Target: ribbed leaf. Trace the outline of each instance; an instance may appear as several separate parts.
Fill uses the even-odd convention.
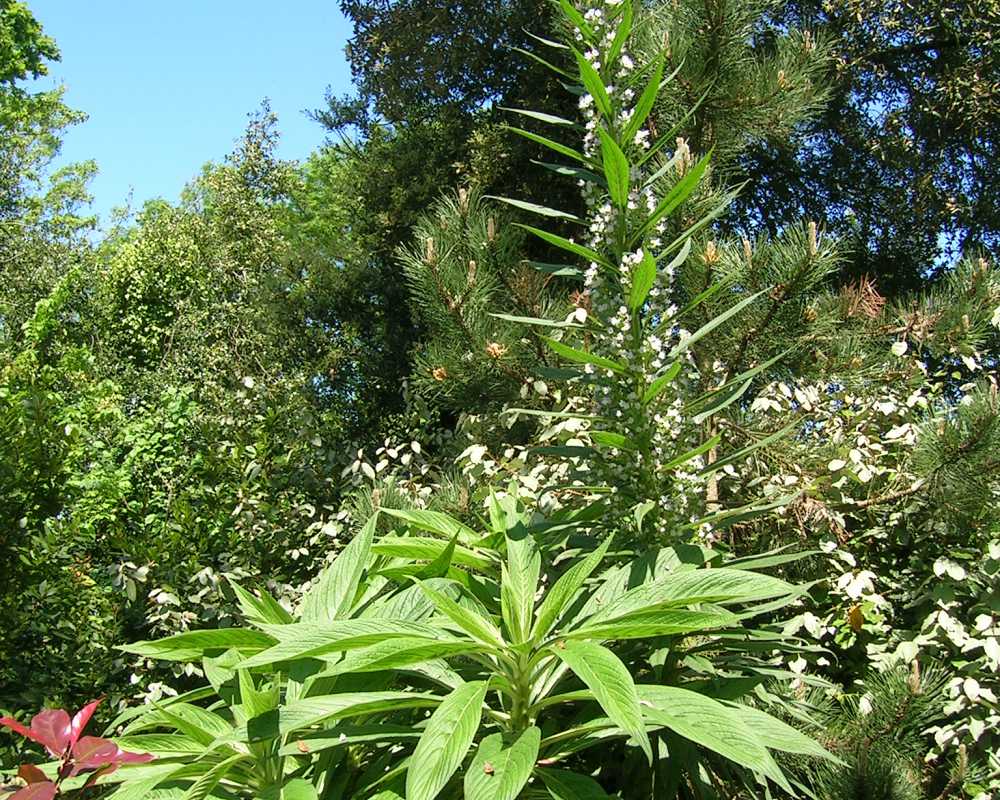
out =
[[[210,795],[213,790],[236,764],[248,758],[242,754],[237,754],[213,766],[195,781],[183,796],[183,800],[203,800]]]
[[[300,618],[302,622],[326,622],[345,618],[353,607],[361,578],[367,565],[378,517],[377,512],[370,517],[362,528],[338,556],[320,575],[303,598]]]
[[[449,597],[420,581],[419,586],[428,596],[440,612],[446,616],[457,626],[475,639],[491,647],[496,647],[503,644],[503,640],[498,629],[487,619],[460,605]]]
[[[533,616],[534,599],[537,592],[541,566],[541,557],[533,539],[523,526],[518,526],[506,533],[507,561],[503,568],[501,584],[501,602],[502,616],[513,643],[520,644],[528,639]]]
[[[484,195],[485,198],[497,201],[528,212],[547,217],[564,219],[575,222],[582,222],[581,218],[569,212],[562,211],[545,206],[511,198],[489,195]]]
[[[556,644],[552,650],[583,682],[590,690],[608,717],[635,740],[646,755],[648,760],[652,763],[652,751],[639,706],[639,698],[629,670],[609,649],[590,641],[564,641]]]
[[[416,529],[437,533],[447,539],[457,536],[459,542],[471,543],[477,541],[480,537],[477,532],[446,514],[439,512],[420,510],[405,510],[382,508],[381,512],[393,517],[403,520]]]
[[[694,611],[668,608],[632,612],[613,619],[591,622],[567,631],[560,631],[559,635],[568,639],[601,640],[625,640],[684,634],[735,625],[739,618],[734,614],[723,609]]]
[[[665,726],[679,735],[721,755],[748,769],[765,774],[769,772],[773,763],[758,734],[749,728],[733,710],[712,698],[678,687],[643,685],[637,688],[642,701],[642,712],[646,720],[653,724]]]
[[[503,736],[498,733],[486,737],[481,743],[466,773],[464,784],[464,800],[515,800],[531,776],[538,753],[542,733],[536,726],[528,727],[509,747],[504,747]]]
[[[284,608],[263,588],[258,589],[259,597],[239,585],[234,581],[230,579],[230,585],[234,592],[243,614],[250,623],[283,624],[291,623],[293,619],[290,613]]]
[[[763,745],[771,749],[829,760],[838,763],[842,763],[815,740],[782,721],[761,710],[744,705],[734,704],[731,707],[737,715],[757,736]]]
[[[426,537],[408,536],[404,537],[384,536],[372,545],[372,551],[380,555],[424,561],[433,561],[441,557],[448,548],[450,543],[443,540]],[[472,549],[456,544],[451,560],[455,563],[480,569],[492,569],[495,565],[492,559]]]
[[[604,172],[612,202],[620,208],[624,208],[628,202],[630,170],[628,160],[615,140],[604,128],[598,128],[601,144],[602,159]]]
[[[608,800],[610,796],[606,794],[599,784],[590,777],[569,771],[544,768],[536,771],[540,775],[551,797],[557,800]]]
[[[275,643],[274,638],[262,632],[243,628],[227,628],[221,629],[192,631],[171,636],[159,640],[138,642],[117,647],[122,651],[156,659],[176,661],[193,661],[201,659],[205,654],[234,648],[244,652],[256,652],[269,647]]]
[[[612,115],[612,105],[605,86],[598,72],[588,60],[578,51],[574,49],[573,52],[577,62],[581,81],[586,91],[593,97],[595,106],[599,112],[609,119]]]
[[[711,150],[680,179],[671,189],[645,221],[637,234],[633,238],[633,242],[638,241],[662,219],[673,211],[691,195],[697,186],[708,166],[712,155]]]
[[[320,625],[303,623],[269,628],[277,634],[278,642],[273,646],[242,662],[239,666],[246,669],[285,661],[318,656],[365,647],[383,640],[393,638],[424,637],[434,640],[439,634],[438,628],[408,621],[375,618],[342,620]]]
[[[517,223],[517,227],[521,227],[546,242],[554,246],[572,253],[588,261],[606,265],[607,263],[600,254],[589,248],[571,241],[562,237],[537,228]]]
[[[634,312],[641,308],[654,284],[656,276],[656,261],[648,250],[644,252],[642,260],[633,267],[632,283],[629,294],[628,303],[629,309]]]
[[[509,126],[508,129],[520,136],[534,142],[562,155],[584,164],[588,163],[587,159],[582,154],[570,147],[554,140],[514,126]]]
[[[575,564],[562,575],[545,595],[539,608],[531,636],[537,641],[546,635],[593,572],[603,560],[613,539],[609,535],[597,548]]]
[[[411,759],[406,778],[406,800],[433,800],[449,781],[464,759],[479,727],[487,686],[487,682],[473,682],[460,686],[444,699],[432,715],[423,734],[418,742]]]
[[[648,404],[658,396],[666,387],[670,382],[674,380],[681,371],[682,365],[680,361],[674,361],[667,369],[664,373],[653,381],[646,390],[642,399],[643,404]]]
[[[623,364],[593,353],[576,349],[553,339],[542,337],[543,341],[558,355],[574,363],[590,364],[619,373],[623,373],[627,370]]]
[[[435,707],[442,699],[435,694],[398,691],[358,692],[305,698],[284,705],[235,729],[234,736],[239,740],[255,742],[268,740],[325,722],[401,709]]]
[[[579,127],[575,121],[545,113],[531,110],[511,108],[509,107],[500,107],[502,110],[507,111],[528,117],[545,123],[574,128]]]
[[[478,643],[467,640],[432,640],[425,638],[406,639],[406,638],[384,641],[362,649],[346,653],[343,658],[330,668],[321,674],[329,676],[343,674],[370,672],[400,668],[440,658],[471,652],[475,652],[482,649]]]
[[[652,110],[659,93],[660,85],[663,79],[664,61],[664,56],[660,55],[657,59],[650,79],[639,98],[630,118],[623,131],[623,141],[631,141],[644,123]]]

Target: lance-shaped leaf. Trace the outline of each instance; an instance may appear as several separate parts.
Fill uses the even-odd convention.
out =
[[[656,60],[651,77],[639,98],[623,132],[623,141],[631,141],[645,122],[653,108],[658,95],[663,77],[664,63],[664,56],[660,55]]]
[[[574,5],[570,0],[559,0],[559,3],[565,17],[583,34],[586,39],[593,39],[594,35],[594,31]]]
[[[592,249],[562,237],[534,227],[516,223],[516,226],[528,231],[534,235],[550,244],[580,257],[588,261],[608,266],[607,261],[598,253]]]
[[[739,620],[738,616],[724,609],[689,610],[667,608],[663,609],[644,609],[628,613],[612,619],[590,622],[572,630],[560,631],[559,635],[568,639],[595,640],[623,640],[649,638],[670,635],[677,635],[709,630],[733,625]]]
[[[579,124],[575,121],[542,112],[530,110],[507,107],[499,107],[503,110],[518,114],[533,119],[550,124],[573,128],[580,128]]]
[[[407,510],[382,508],[380,512],[405,521],[413,528],[439,534],[449,540],[457,535],[459,542],[473,543],[481,537],[477,532],[450,516],[440,512],[412,509]]]
[[[361,579],[368,562],[378,516],[376,511],[331,565],[324,570],[303,598],[300,621],[321,623],[345,618],[353,607]]]
[[[351,651],[329,669],[320,673],[320,677],[354,673],[375,672],[402,668],[440,658],[480,651],[482,646],[466,639],[458,640],[444,638],[436,641],[425,638],[403,639],[384,641],[359,650]]]
[[[537,614],[532,632],[532,636],[536,641],[547,634],[595,569],[599,566],[606,554],[612,540],[609,535],[597,548],[575,564],[562,575],[544,597]]]
[[[501,600],[502,616],[513,643],[520,644],[528,639],[532,621],[535,595],[537,591],[541,567],[541,558],[533,538],[521,524],[506,532],[507,564],[503,565],[501,585]]]
[[[554,140],[526,130],[512,126],[508,126],[508,130],[522,137],[534,142],[555,152],[579,162],[585,164],[589,163],[586,157],[577,151],[570,147]]]
[[[648,722],[666,727],[683,737],[719,754],[743,767],[771,778],[780,784],[786,783],[756,731],[750,728],[732,709],[709,697],[678,687],[643,685],[638,689],[642,701],[642,712]]]
[[[183,795],[181,800],[205,800],[233,768],[242,761],[246,760],[250,757],[243,754],[236,754],[214,765],[201,775]]]
[[[233,739],[253,742],[269,740],[322,723],[348,718],[404,709],[433,707],[441,703],[441,697],[428,693],[393,691],[378,692],[358,692],[305,698],[285,704],[235,729]]]
[[[122,651],[157,659],[173,661],[192,661],[199,660],[207,653],[236,649],[246,653],[258,652],[275,644],[275,639],[267,634],[259,631],[241,628],[222,629],[191,631],[152,641],[143,641],[117,647]]]
[[[409,536],[402,537],[384,536],[372,545],[372,551],[380,555],[424,561],[436,561],[450,548],[450,542],[427,537]],[[453,563],[485,570],[495,568],[495,561],[476,550],[456,544],[450,559]]]
[[[485,195],[484,198],[494,200],[531,213],[551,218],[558,218],[576,222],[583,222],[580,218],[574,214],[533,203],[505,197],[489,195]]]
[[[608,62],[613,64],[617,61],[628,38],[631,33],[634,19],[634,12],[632,4],[632,0],[625,0],[621,4],[621,10],[620,17],[611,20],[615,26],[615,35],[608,52],[607,58]]]
[[[287,624],[293,622],[291,614],[283,607],[264,589],[258,589],[259,597],[242,587],[230,578],[230,585],[233,590],[245,618],[252,623],[277,624]]]
[[[410,761],[406,779],[406,800],[434,800],[460,766],[479,728],[483,704],[488,686],[487,682],[473,682],[459,686],[442,701],[429,720]]]
[[[771,749],[828,760],[839,764],[843,763],[812,738],[762,710],[739,704],[729,704],[736,714],[759,738],[762,744]]]
[[[574,49],[573,52],[577,62],[581,81],[585,90],[593,97],[595,106],[601,114],[608,118],[612,117],[612,107],[609,95],[602,79],[597,71],[584,55]]]
[[[239,664],[242,669],[257,667],[284,661],[315,657],[365,647],[389,638],[420,638],[436,639],[441,633],[438,629],[429,625],[401,620],[370,618],[333,621],[322,625],[303,623],[270,628],[276,635],[277,643]]]
[[[681,340],[673,349],[670,354],[671,359],[675,358],[687,350],[695,343],[739,313],[769,290],[764,289],[740,301],[699,328],[694,334]]]
[[[609,191],[613,203],[620,208],[625,208],[628,202],[629,188],[629,175],[630,167],[627,159],[617,142],[605,129],[599,127],[598,132],[600,136],[603,168]]]
[[[576,349],[560,342],[546,337],[542,337],[543,341],[558,355],[574,363],[591,364],[620,374],[626,372],[626,367],[621,363],[593,353]]]
[[[490,620],[460,605],[445,594],[434,589],[422,582],[417,583],[431,600],[439,611],[447,617],[459,628],[475,639],[491,647],[503,646],[503,641],[500,632]]]
[[[538,754],[541,737],[540,729],[533,726],[523,731],[509,747],[505,747],[502,734],[496,733],[483,739],[466,773],[464,784],[464,800],[515,800],[531,776]]]
[[[598,783],[588,776],[566,770],[550,769],[546,768],[537,770],[543,781],[551,797],[555,800],[609,800],[609,797]]]
[[[682,364],[680,361],[676,361],[667,368],[665,372],[654,380],[647,388],[643,395],[642,400],[644,405],[649,403],[657,397],[677,376],[681,372]]]
[[[646,249],[640,262],[633,267],[632,282],[628,299],[628,307],[633,313],[641,308],[654,284],[656,276],[656,263],[651,253]]]
[[[646,755],[648,760],[652,763],[652,750],[639,707],[639,698],[629,670],[614,653],[599,644],[589,641],[565,641],[556,644],[552,650],[590,690],[608,717],[633,738]]]
[[[712,154],[711,150],[680,179],[671,189],[645,221],[640,229],[633,237],[633,243],[637,242],[662,219],[673,211],[691,195],[700,181],[708,166]]]

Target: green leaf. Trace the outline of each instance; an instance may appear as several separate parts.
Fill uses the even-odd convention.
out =
[[[571,213],[532,203],[511,198],[489,195],[484,195],[484,198],[494,200],[528,212],[547,217],[564,219],[575,222],[582,222],[581,218]]]
[[[403,668],[439,658],[453,656],[478,651],[482,649],[478,643],[467,640],[446,639],[432,640],[425,638],[407,639],[403,638],[380,642],[368,647],[346,653],[343,658],[329,669],[322,672],[320,676],[331,676],[343,674],[374,672]]]
[[[610,796],[606,794],[599,784],[590,777],[566,770],[560,770],[545,768],[541,768],[535,771],[542,779],[551,797],[557,800],[609,800]]]
[[[597,643],[588,641],[566,641],[555,644],[552,650],[583,682],[591,691],[597,701],[610,719],[637,742],[651,764],[653,758],[651,745],[646,732],[639,705],[639,698],[629,670],[614,653]]]
[[[636,444],[623,435],[608,431],[592,431],[590,435],[591,439],[597,444],[608,447],[627,450],[637,450],[638,448]]]
[[[644,609],[625,614],[617,618],[587,623],[577,628],[559,632],[560,637],[575,640],[625,640],[684,634],[731,626],[739,620],[736,615],[723,609],[697,611],[667,608],[663,609]]]
[[[296,778],[287,782],[281,789],[280,800],[318,800],[318,795],[314,786],[307,780],[300,778]]]
[[[648,722],[668,728],[675,733],[748,769],[770,778],[784,788],[788,783],[761,742],[757,731],[750,728],[735,711],[710,697],[673,686],[656,686],[642,685],[638,690],[642,701],[642,712]]]
[[[627,206],[629,193],[630,171],[628,160],[614,138],[604,128],[597,128],[601,143],[602,159],[604,172],[612,202],[621,209]]]
[[[656,263],[650,251],[645,250],[641,261],[633,267],[632,283],[628,300],[629,309],[634,313],[641,308],[654,284],[656,276]]]
[[[321,623],[345,618],[353,607],[361,579],[367,566],[379,512],[375,512],[330,566],[323,571],[303,598],[300,620],[306,623]]]
[[[264,589],[258,589],[259,597],[242,587],[230,578],[229,583],[235,594],[243,614],[250,623],[287,624],[293,621],[291,614],[284,608]]]
[[[504,645],[499,631],[490,620],[484,618],[460,605],[449,597],[422,582],[417,583],[431,600],[439,611],[447,617],[459,628],[475,639],[493,648]]]
[[[637,242],[662,219],[673,211],[693,193],[708,166],[712,155],[711,150],[676,183],[648,217],[633,238],[633,243]]]
[[[721,434],[717,434],[708,440],[691,450],[677,456],[667,462],[663,465],[662,469],[672,469],[682,465],[695,458],[707,452],[718,445],[721,440]]]
[[[304,698],[283,705],[235,729],[234,736],[238,740],[254,742],[271,740],[322,723],[354,717],[412,708],[425,708],[437,706],[441,698],[435,694],[399,691],[384,691],[380,692],[357,692]]]
[[[639,98],[624,130],[622,136],[624,141],[632,141],[650,114],[658,96],[663,76],[665,57],[661,54],[657,59],[650,79]]]
[[[679,735],[721,755],[748,769],[764,774],[770,773],[773,762],[757,734],[732,710],[718,701],[698,693],[676,687],[644,685],[637,688],[642,701],[642,712],[648,722],[666,727]]]
[[[601,186],[606,186],[606,182],[601,176],[594,172],[580,167],[573,167],[532,159],[532,163],[539,165],[548,170],[560,175],[583,181]]]
[[[607,59],[608,63],[615,63],[618,59],[621,53],[625,43],[631,33],[634,19],[634,13],[632,5],[632,0],[623,0],[621,11],[621,16],[613,21],[615,25],[615,36],[609,49]]]
[[[595,106],[599,112],[607,118],[612,118],[612,105],[602,78],[590,62],[579,51],[572,49],[577,62],[581,82],[584,88],[594,99]]]
[[[594,35],[594,31],[586,21],[570,0],[559,0],[560,6],[567,20],[581,32],[586,39],[592,39]]]
[[[486,737],[481,743],[466,773],[464,784],[464,800],[515,800],[531,776],[538,754],[541,737],[540,729],[533,726],[523,731],[511,745],[505,748],[502,734],[498,733]]]
[[[395,638],[424,637],[435,640],[441,632],[432,626],[402,620],[376,619],[341,620],[319,625],[311,623],[301,623],[271,628],[278,640],[276,644],[242,662],[239,666],[244,669],[272,664],[283,661],[314,657],[368,646],[384,639]]]
[[[796,428],[799,423],[793,422],[784,428],[748,446],[729,454],[706,467],[700,474],[707,475],[714,473],[727,464],[733,463],[744,459],[757,450],[767,447],[784,438]]]
[[[183,800],[205,800],[211,793],[234,766],[249,757],[242,754],[237,754],[214,765],[196,780],[183,796]]]
[[[380,555],[424,561],[436,561],[450,548],[450,543],[441,539],[413,536],[398,537],[385,535],[373,544],[372,551]],[[456,544],[451,559],[453,563],[489,571],[496,566],[493,559],[476,550]],[[450,541],[455,541],[454,536]]]
[[[583,326],[577,323],[562,321],[556,321],[545,319],[530,317],[526,317],[500,313],[490,313],[489,316],[518,324],[539,326],[563,329],[564,328],[582,328]],[[575,274],[578,270],[572,269]]]
[[[541,557],[533,539],[523,526],[519,525],[506,532],[507,563],[503,565],[501,585],[501,603],[502,615],[512,642],[517,645],[528,639],[533,616],[534,599],[537,592],[541,566]]]
[[[598,567],[605,556],[612,540],[610,535],[594,550],[567,570],[544,596],[538,611],[532,633],[532,638],[537,641],[547,634],[592,573]]]
[[[563,144],[551,139],[517,127],[509,126],[508,130],[522,137],[534,142],[562,155],[584,164],[589,163],[586,157],[577,151]]]
[[[646,390],[642,398],[642,403],[646,405],[656,398],[670,382],[674,380],[681,371],[682,365],[681,361],[675,361],[668,367],[666,371],[652,382]]]
[[[329,730],[316,734],[310,734],[282,747],[278,754],[298,756],[307,753],[315,753],[334,748],[352,746],[356,744],[395,742],[417,739],[422,735],[422,731],[412,726],[394,725],[382,723],[363,725],[346,725],[341,723]]]
[[[554,246],[572,253],[584,259],[589,262],[593,262],[607,266],[606,260],[597,252],[589,248],[571,241],[560,236],[552,234],[540,229],[518,223],[514,225],[528,231],[539,238]]]
[[[545,123],[572,128],[579,128],[578,122],[542,112],[501,106],[500,109],[506,111],[525,116]]]
[[[554,65],[531,51],[515,46],[512,50],[542,65],[556,74],[569,80],[573,80],[573,76],[568,72]]]
[[[480,681],[465,684],[457,688],[443,700],[428,721],[427,726],[414,751],[406,777],[406,800],[434,800],[461,764],[479,728],[488,683]]]
[[[681,340],[673,349],[669,357],[673,359],[689,349],[692,345],[740,312],[769,290],[764,289],[742,300],[714,318],[700,328],[691,336]]]
[[[151,658],[172,661],[193,661],[201,659],[207,653],[235,648],[243,652],[258,652],[276,643],[274,638],[262,632],[243,628],[226,628],[220,629],[192,631],[171,636],[158,640],[140,642],[118,646],[119,650]]]
[[[620,374],[626,372],[626,368],[623,364],[593,353],[576,349],[560,342],[546,337],[541,337],[544,342],[558,355],[574,363],[591,364]]]
[[[480,540],[480,536],[477,532],[446,514],[439,512],[413,509],[405,510],[381,508],[381,512],[402,520],[417,529],[439,534],[448,540],[458,535],[458,541],[470,543]]]
[[[828,760],[839,764],[843,763],[812,738],[784,722],[761,710],[740,704],[731,704],[732,708],[740,719],[755,733],[763,745],[771,749]]]

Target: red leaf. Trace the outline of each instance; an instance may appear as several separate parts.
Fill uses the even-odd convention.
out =
[[[82,708],[77,713],[73,718],[71,724],[71,745],[76,743],[87,724],[91,718],[96,708],[103,698],[100,698],[93,701]]]
[[[49,779],[38,767],[32,764],[22,764],[18,770],[18,776],[30,784],[48,781]]]
[[[60,757],[64,754],[69,746],[71,737],[71,721],[67,711],[60,709],[46,709],[33,717],[30,728],[31,732],[31,738],[45,746],[54,757]]]
[[[20,790],[10,797],[9,800],[53,800],[56,796],[57,788],[54,783],[47,781],[43,783],[33,783]]]

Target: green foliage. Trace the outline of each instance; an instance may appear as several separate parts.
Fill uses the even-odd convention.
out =
[[[693,655],[716,631],[741,627],[740,616],[762,601],[789,598],[798,590],[784,581],[743,569],[704,567],[708,552],[691,559],[680,551],[662,550],[614,567],[603,564],[610,542],[588,541],[586,527],[546,520],[510,497],[492,500],[487,529],[469,527],[441,514],[387,511],[407,530],[375,539],[375,517],[312,585],[294,621],[266,610],[277,606],[263,594],[259,599],[241,592],[244,613],[260,631],[233,629],[182,634],[124,649],[151,658],[185,660],[201,654],[213,686],[141,713],[127,712],[122,745],[156,754],[159,780],[192,785],[221,775],[222,787],[259,796],[276,791],[283,782],[304,777],[320,797],[371,795],[379,789],[418,799],[455,795],[464,783],[466,796],[517,797],[533,774],[547,785],[584,779],[572,771],[584,752],[640,750],[631,779],[653,784],[679,769],[697,781],[697,752],[710,763],[717,755],[784,786],[786,778],[743,721],[737,686],[751,687],[754,667],[734,660],[727,678],[705,684]],[[705,751],[691,751],[696,761],[682,767],[653,746],[667,735],[679,735]],[[827,755],[794,731],[759,711],[782,735],[768,741],[776,749]],[[152,766],[122,769],[117,797],[151,777]],[[616,783],[615,756],[599,756],[598,781]],[[191,703],[217,693],[227,701],[211,712]],[[556,565],[568,542],[579,555],[572,562]],[[538,585],[552,586],[540,603]],[[437,543],[439,556],[421,545]]]

